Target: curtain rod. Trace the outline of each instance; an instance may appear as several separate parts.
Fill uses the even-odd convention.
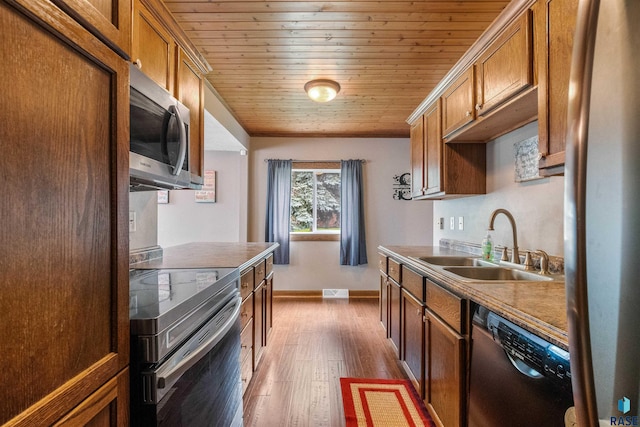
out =
[[[288,159],[293,162],[308,163],[326,163],[339,162],[342,160],[308,160]],[[367,160],[363,159],[353,159],[355,160],[359,160],[363,163],[367,163]],[[283,160],[281,159],[264,159],[264,162],[268,162],[270,160]]]

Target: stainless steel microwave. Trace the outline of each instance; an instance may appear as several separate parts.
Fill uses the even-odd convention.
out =
[[[141,72],[135,65],[131,65],[130,70],[130,191],[161,189],[173,189],[190,188],[191,176],[189,168],[189,110],[167,91]]]

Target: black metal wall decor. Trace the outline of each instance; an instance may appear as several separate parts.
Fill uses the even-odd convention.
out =
[[[393,178],[394,181],[393,186],[394,191],[393,198],[395,200],[412,200],[411,193],[411,173],[402,173],[404,174],[395,175]]]

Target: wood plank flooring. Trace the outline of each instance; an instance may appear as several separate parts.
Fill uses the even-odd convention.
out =
[[[344,419],[339,377],[396,378],[407,378],[380,323],[377,299],[345,299],[325,300],[313,298],[276,298],[273,303],[273,329],[260,363],[244,396],[244,425],[260,427],[283,426],[305,427],[344,426]]]

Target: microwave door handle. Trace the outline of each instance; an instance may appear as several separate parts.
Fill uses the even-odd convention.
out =
[[[178,156],[176,164],[172,173],[174,175],[179,175],[182,170],[182,167],[185,159],[187,146],[187,139],[186,128],[180,114],[178,106],[171,106],[178,122],[180,142]]]

